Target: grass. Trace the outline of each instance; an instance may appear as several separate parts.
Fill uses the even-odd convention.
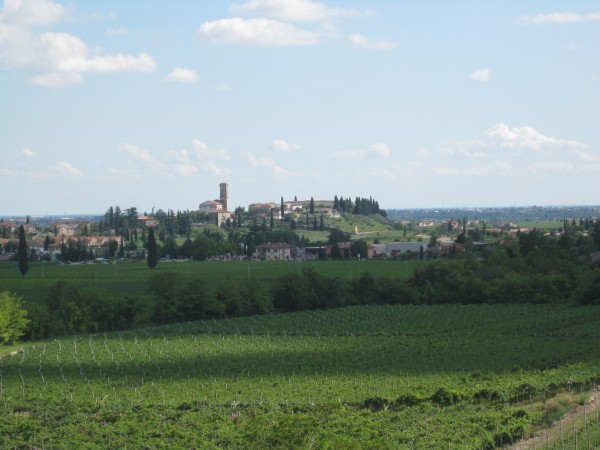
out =
[[[309,268],[329,277],[337,277],[349,280],[366,272],[379,276],[385,275],[397,277],[409,276],[416,264],[423,263],[419,261],[372,260],[366,261],[346,260],[328,261],[244,261],[222,262],[161,262],[151,271],[144,261],[132,262],[122,262],[115,264],[69,264],[31,263],[26,277],[22,278],[14,263],[0,263],[0,291],[7,290],[31,298],[45,294],[46,288],[60,280],[68,281],[69,285],[110,290],[121,294],[141,292],[145,290],[147,281],[154,272],[177,272],[182,279],[211,281],[258,280],[269,280],[278,278],[289,272]]]

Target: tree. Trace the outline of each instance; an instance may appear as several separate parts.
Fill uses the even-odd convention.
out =
[[[24,334],[26,328],[29,322],[27,318],[27,311],[21,307],[22,298],[8,291],[0,292],[0,344],[9,343],[13,343]]]
[[[153,227],[149,227],[148,236],[147,249],[148,247],[147,264],[151,269],[155,267],[158,261],[158,257],[157,246]]]
[[[27,272],[29,268],[28,264],[27,249],[27,245],[25,235],[24,227],[21,225],[19,228],[19,234],[18,255],[19,269],[23,278]]]
[[[351,246],[351,250],[352,254],[354,257],[367,259],[368,257],[368,246],[367,242],[363,239],[359,239],[357,240],[352,242]]]
[[[274,226],[274,216],[273,209],[271,209],[270,214],[270,222],[269,229],[272,230],[273,230]]]
[[[283,197],[281,197],[280,210],[280,216],[282,221],[285,215],[285,210],[284,201]]]
[[[315,213],[315,205],[313,197],[311,197],[309,208],[310,215]]]
[[[329,244],[333,244],[337,243],[348,242],[350,239],[350,233],[347,233],[341,230],[336,228],[332,228],[330,231],[328,241]]]

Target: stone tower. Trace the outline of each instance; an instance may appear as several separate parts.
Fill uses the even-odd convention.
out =
[[[223,210],[224,211],[228,211],[228,184],[223,182],[224,183],[220,183],[220,203],[222,204]]]

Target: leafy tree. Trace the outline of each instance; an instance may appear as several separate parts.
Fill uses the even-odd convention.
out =
[[[349,241],[351,236],[350,233],[347,233],[339,229],[335,228],[334,228],[330,230],[328,241],[329,244],[341,243],[342,242],[347,242]]]
[[[310,214],[314,214],[315,212],[315,206],[313,197],[311,197],[310,201],[309,210]]]
[[[283,219],[285,215],[285,210],[284,201],[283,197],[281,197],[280,210],[280,215],[281,219]]]
[[[353,256],[356,257],[361,257],[366,259],[368,256],[368,246],[367,242],[363,239],[358,239],[360,240],[353,241],[351,245],[351,251]]]
[[[27,311],[21,306],[22,298],[8,291],[0,292],[0,344],[9,343],[13,343],[24,334],[29,321],[27,318]]]
[[[18,254],[19,270],[23,278],[29,270],[28,262],[27,251],[27,245],[25,236],[24,227],[21,225],[19,228],[19,235]]]
[[[151,226],[148,233],[148,237],[147,248],[148,248],[147,263],[151,269],[155,267],[158,261],[158,256],[157,245],[154,233],[154,230]]]

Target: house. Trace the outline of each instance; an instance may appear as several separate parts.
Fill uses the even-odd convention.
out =
[[[254,212],[258,219],[266,218],[270,217],[271,210],[275,210],[279,206],[275,203],[257,203],[249,205],[249,211]],[[274,215],[279,219],[279,214]]]
[[[255,259],[266,260],[289,260],[294,259],[296,252],[296,247],[290,244],[284,243],[267,243],[256,246],[255,254],[253,255]]]
[[[223,205],[219,200],[209,200],[204,202],[199,205],[199,212],[208,213],[206,214],[220,212],[224,210]]]
[[[385,252],[388,257],[394,257],[404,253],[408,253],[423,254],[427,251],[428,243],[426,242],[394,242],[386,244],[385,248]]]

